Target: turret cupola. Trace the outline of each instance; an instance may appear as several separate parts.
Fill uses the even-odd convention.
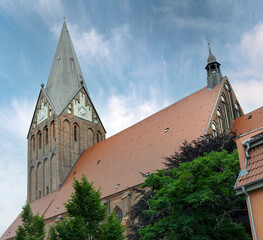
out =
[[[220,66],[221,64],[216,61],[216,57],[212,54],[210,47],[210,45],[208,42],[209,50],[209,55],[207,61],[207,65],[205,69],[207,70],[207,84],[208,88],[212,89],[219,84],[222,78],[221,69],[220,71]]]

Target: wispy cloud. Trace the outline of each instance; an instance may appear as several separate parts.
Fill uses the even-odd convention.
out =
[[[237,96],[245,112],[251,111],[262,106],[263,98],[261,93],[263,88],[263,81],[262,76],[263,72],[262,68],[263,56],[263,23],[259,23],[247,32],[242,35],[240,40],[240,44],[236,47],[232,53],[238,61],[232,73],[234,81],[232,83]]]
[[[0,118],[0,139],[1,137],[0,152],[0,195],[1,203],[0,216],[5,216],[4,218],[0,218],[0,232],[2,233],[13,221],[21,210],[22,205],[25,203],[26,197],[26,187],[27,175],[26,171],[27,161],[27,144],[26,137],[33,111],[33,105],[26,99],[12,99],[10,105],[1,103],[0,108],[1,113]]]

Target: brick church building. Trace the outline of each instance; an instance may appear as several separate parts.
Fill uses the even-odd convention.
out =
[[[28,141],[28,198],[34,214],[38,213],[44,216],[47,225],[59,220],[65,213],[64,203],[68,200],[73,190],[72,185],[74,177],[80,179],[83,173],[87,176],[89,182],[93,182],[96,188],[101,188],[102,196],[102,203],[108,206],[108,212],[114,212],[123,219],[125,225],[128,218],[128,213],[135,200],[136,195],[132,189],[143,183],[144,179],[141,173],[147,174],[164,167],[163,162],[163,157],[172,155],[185,140],[190,141],[206,134],[217,134],[231,131],[234,123],[234,119],[243,115],[243,112],[227,77],[221,75],[220,64],[212,53],[210,48],[206,66],[207,76],[207,85],[201,89],[160,111],[111,137],[106,139],[106,131],[90,96],[65,22],[64,22],[49,77],[46,86],[42,84],[27,137]],[[14,239],[17,226],[21,224],[20,214],[4,233],[0,239]]]

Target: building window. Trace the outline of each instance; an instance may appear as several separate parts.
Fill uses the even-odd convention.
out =
[[[49,194],[49,187],[47,185],[46,190],[46,194]]]
[[[55,136],[55,123],[53,121],[52,125],[52,129],[53,139]]]
[[[35,150],[35,136],[33,136],[32,139],[32,147],[34,153]]]
[[[41,149],[42,143],[41,139],[42,141],[41,131],[38,136],[39,140],[38,138],[39,142],[39,149]]]
[[[212,125],[212,134],[215,139],[217,136],[217,126],[215,122],[213,120]]]
[[[221,110],[219,107],[217,110],[218,121],[219,125],[220,133],[223,133],[223,128],[222,117]]]
[[[98,130],[97,135],[97,142],[98,144],[101,140],[101,134]]]
[[[114,215],[117,220],[121,220],[123,218],[123,214],[121,209],[118,207],[117,206],[114,210]]]
[[[48,142],[48,128],[46,126],[45,131],[45,143],[47,146]]]
[[[241,116],[240,114],[240,110],[239,105],[236,101],[235,104],[235,108],[236,116],[237,118]]]
[[[77,142],[77,125],[74,125],[74,141]]]
[[[227,98],[229,103],[230,109],[230,114],[232,119],[234,119],[233,108],[231,95],[231,91],[228,83],[226,81],[225,86],[225,87],[227,94]]]
[[[41,192],[40,190],[38,196],[39,194],[39,198],[41,198]]]
[[[228,115],[227,106],[226,100],[224,95],[222,93],[221,98],[221,100],[223,105],[225,118],[226,122],[226,125],[228,129],[230,128]]]

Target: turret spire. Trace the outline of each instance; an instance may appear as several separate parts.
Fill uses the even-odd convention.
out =
[[[208,88],[212,89],[217,85],[219,84],[222,78],[221,72],[220,69],[220,62],[219,64],[216,60],[216,57],[213,55],[210,47],[210,43],[208,43],[209,53],[209,55],[207,59],[207,64],[206,68],[207,72],[207,84]]]

